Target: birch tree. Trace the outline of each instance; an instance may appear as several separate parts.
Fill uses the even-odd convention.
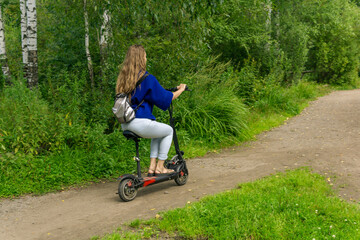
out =
[[[100,49],[100,66],[101,64],[100,70],[100,74],[102,79],[102,83],[105,83],[106,80],[105,75],[104,77],[107,67],[108,46],[108,42],[110,37],[111,30],[110,25],[111,16],[108,7],[110,5],[109,1],[107,1],[107,5],[104,11],[102,18],[103,22],[100,31],[100,43],[99,41]]]
[[[27,84],[29,88],[38,87],[38,74],[37,51],[37,23],[36,4],[36,0],[20,0],[21,20],[21,30],[22,50],[23,62],[24,76],[27,80]]]
[[[10,83],[10,73],[7,61],[6,49],[5,40],[5,32],[2,15],[2,8],[0,4],[0,64],[2,67],[2,72],[7,80],[8,80],[8,83]]]
[[[36,0],[26,0],[27,18],[27,42],[28,54],[27,77],[28,87],[30,88],[37,87],[38,85],[38,73],[37,50],[37,25],[36,4]]]
[[[271,0],[267,0],[266,3],[265,9],[267,12],[266,26],[266,30],[269,36],[269,40],[266,44],[265,48],[268,52],[270,49],[270,42],[269,42],[271,38],[271,32],[272,16],[272,2]]]
[[[103,14],[103,23],[100,30],[100,51],[102,58],[105,58],[106,56],[106,52],[108,45],[108,41],[110,34],[110,21],[111,17],[108,9],[105,9],[104,13]]]
[[[271,0],[267,0],[266,3],[265,10],[266,8],[267,13],[266,28],[266,29],[269,33],[271,30],[272,14],[272,2]]]
[[[93,66],[90,52],[89,47],[89,30],[88,13],[86,8],[87,4],[87,2],[88,1],[84,0],[84,13],[85,31],[85,47],[87,60],[88,64],[88,68],[90,77],[91,85],[92,89],[94,90],[95,85],[94,83],[94,79]]]

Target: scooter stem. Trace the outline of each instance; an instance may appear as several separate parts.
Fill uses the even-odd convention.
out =
[[[136,150],[136,157],[134,159],[137,163],[137,174],[140,179],[141,177],[141,168],[140,164],[139,151],[139,140],[135,140]]]

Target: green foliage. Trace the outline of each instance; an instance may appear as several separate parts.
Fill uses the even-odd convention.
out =
[[[353,82],[357,79],[358,75],[360,51],[359,50],[359,8],[352,6],[347,0],[338,0],[334,1],[326,1],[322,3],[318,1],[305,2],[303,6],[304,11],[303,18],[306,22],[312,26],[309,32],[310,39],[309,46],[309,61],[307,64],[310,69],[315,70],[315,79],[320,82],[340,85]]]
[[[360,0],[352,0],[350,1],[356,4],[356,5],[360,6]]]
[[[5,77],[2,72],[1,74],[0,72],[0,92],[2,92],[5,86]]]
[[[309,38],[309,29],[312,28],[300,19],[298,10],[301,6],[301,1],[280,1],[281,3],[275,5],[275,14],[274,29],[272,34],[276,40],[277,44],[277,48],[282,52],[278,53],[284,58],[282,63],[279,63],[283,66],[286,76],[286,80],[296,81],[300,78],[302,71],[307,70],[305,66],[308,60],[308,56],[309,48],[308,50]]]
[[[0,151],[17,153],[19,151],[26,153],[36,154],[48,151],[55,151],[59,149],[59,145],[57,141],[58,137],[65,125],[65,121],[60,115],[51,113],[46,102],[39,98],[39,92],[35,90],[33,91],[26,88],[25,84],[18,82],[11,87],[5,89],[0,102],[0,132],[1,136]]]
[[[213,16],[208,20],[210,33],[209,31],[207,38],[209,45],[213,53],[217,55],[221,54],[223,60],[227,61],[232,60],[235,65],[242,65],[246,58],[253,57],[264,65],[261,67],[269,68],[270,48],[271,41],[270,36],[270,30],[266,25],[267,13],[264,9],[265,1],[246,1],[232,0],[230,1],[224,1],[224,3],[217,8]]]
[[[243,67],[247,59],[254,58],[259,65],[260,73],[264,78],[273,68],[279,67],[278,58],[284,58],[280,66],[284,70],[285,78],[278,77],[277,82],[292,80],[296,82],[304,70],[310,70],[314,72],[313,79],[319,82],[335,84],[355,83],[359,67],[359,23],[359,8],[351,4],[347,0],[321,1],[314,0],[310,1],[275,1],[269,6],[269,1],[242,1],[234,0],[225,2],[215,12],[214,16],[209,21],[209,28],[208,41],[213,53],[222,54],[222,59],[226,61],[231,60],[238,66]],[[269,8],[273,9],[269,15]]]
[[[259,95],[262,90],[264,86],[263,80],[259,72],[259,70],[254,60],[253,59],[250,63],[246,63],[244,67],[243,66],[239,72],[235,72],[232,77],[236,78],[238,80],[236,81],[234,90],[237,96],[244,100],[244,101],[247,105],[251,105],[259,99]]]
[[[2,4],[3,4],[2,11],[2,15],[4,23],[5,38],[6,44],[6,49],[7,59],[9,67],[11,74],[14,78],[18,78],[22,76],[22,64],[21,47],[20,28],[18,27],[20,23],[20,11],[19,2],[10,0],[4,0]]]
[[[55,0],[53,1],[39,1],[37,6],[38,26],[38,42],[39,74],[40,82],[45,81],[47,77],[47,71],[50,67],[53,72],[72,71],[78,71],[79,68],[86,69],[86,59],[84,41],[85,34],[82,1],[73,1],[67,0],[65,1]]]

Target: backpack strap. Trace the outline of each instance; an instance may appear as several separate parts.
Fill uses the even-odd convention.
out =
[[[147,73],[145,74],[138,80],[136,84],[136,88],[144,81],[149,74],[150,73]],[[134,110],[136,112],[140,106],[145,100],[143,99]]]
[[[136,88],[145,80],[148,75],[149,77],[149,73],[144,74],[137,82],[136,85],[135,89]]]

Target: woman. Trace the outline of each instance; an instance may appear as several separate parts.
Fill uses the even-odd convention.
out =
[[[116,89],[116,93],[126,93],[131,95],[131,103],[133,108],[137,107],[142,100],[144,101],[137,110],[135,119],[128,123],[122,124],[122,129],[131,131],[144,138],[152,138],[151,143],[150,164],[148,172],[148,176],[152,176],[156,174],[166,174],[174,171],[164,167],[164,162],[167,158],[168,153],[172,142],[173,130],[171,126],[163,123],[156,122],[153,114],[152,113],[154,105],[165,111],[167,110],[173,100],[177,98],[186,88],[186,84],[181,84],[177,87],[177,91],[173,93],[164,89],[153,75],[148,75],[137,88],[136,85],[137,81],[146,73],[146,53],[142,45],[134,45],[129,48],[117,79]]]

